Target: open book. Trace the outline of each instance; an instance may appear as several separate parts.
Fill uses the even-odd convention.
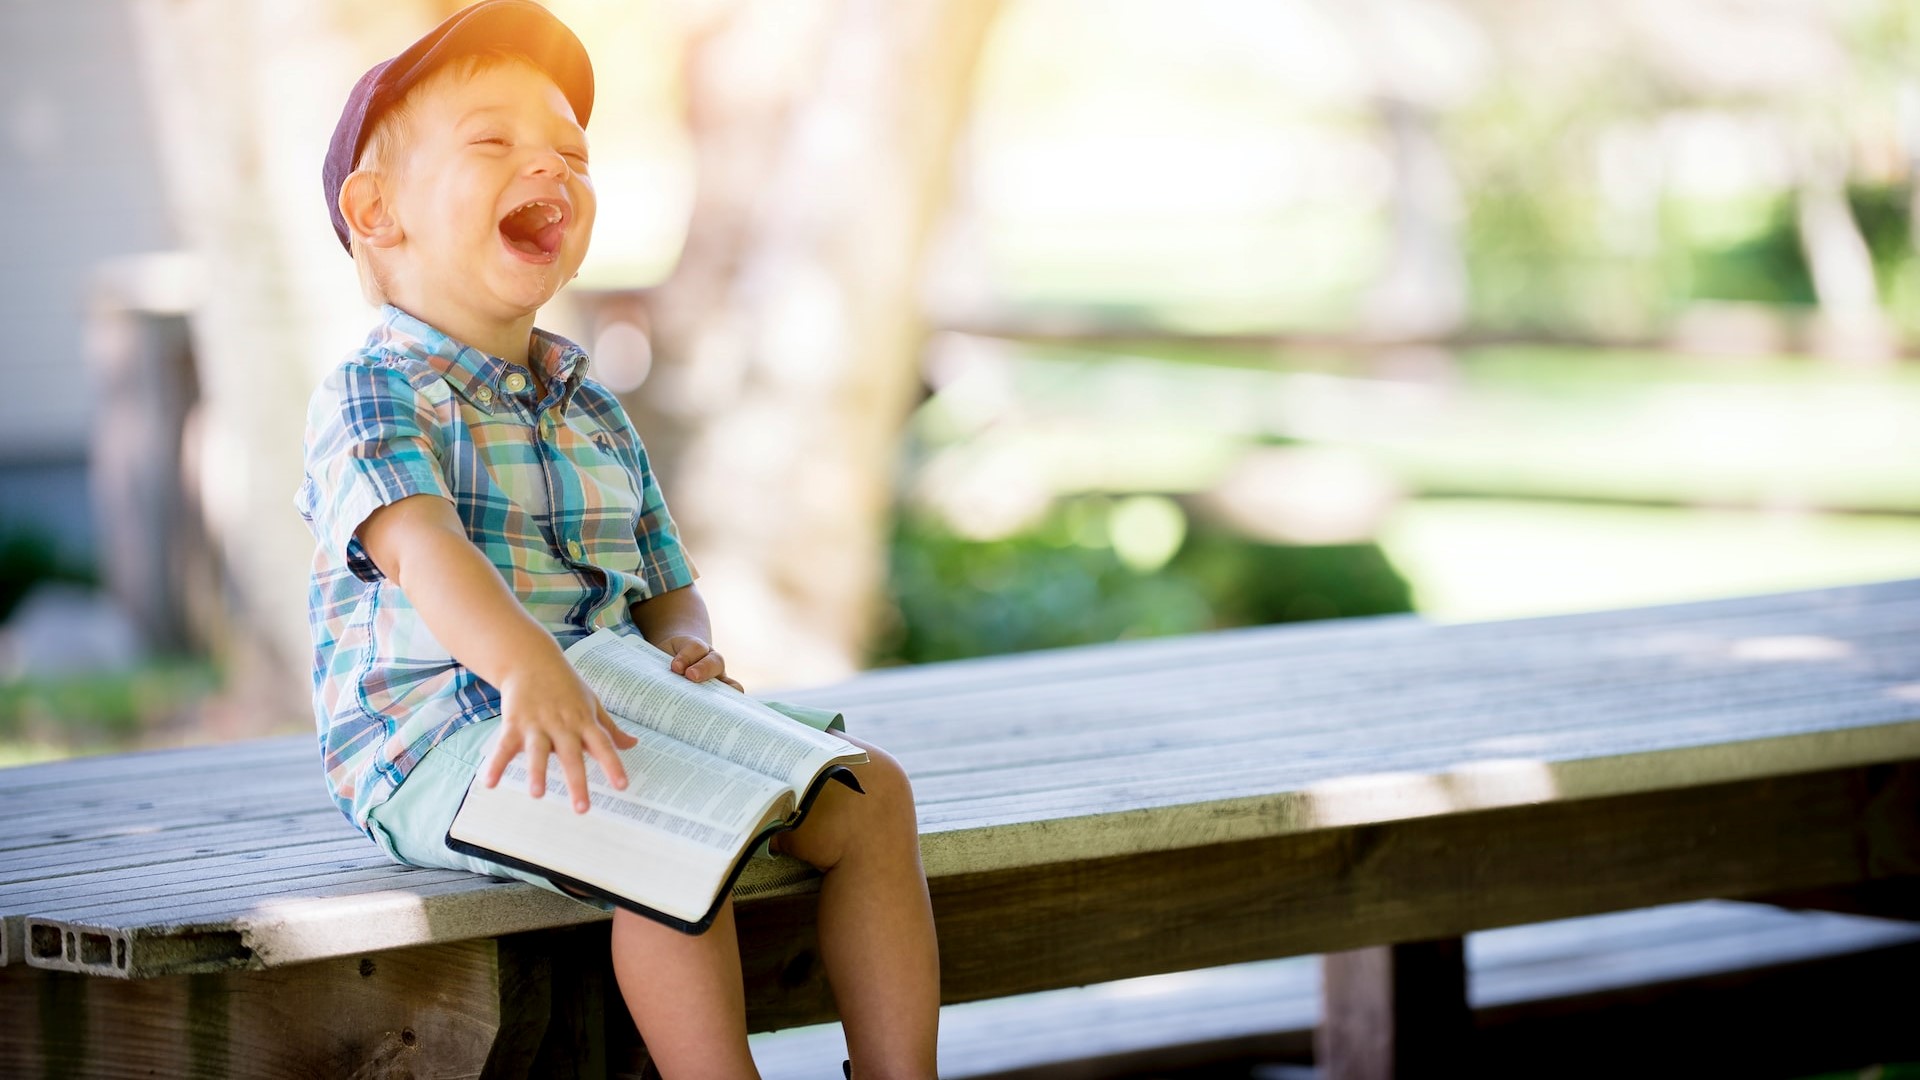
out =
[[[585,756],[590,810],[577,814],[557,756],[548,755],[545,798],[530,797],[527,754],[516,755],[492,789],[476,775],[449,827],[446,841],[450,848],[535,872],[555,882],[610,901],[686,932],[699,933],[708,928],[759,842],[800,823],[828,778],[860,790],[848,765],[868,761],[866,751],[840,738],[815,730],[714,678],[695,683],[670,670],[670,656],[642,639],[602,628],[567,649],[565,655],[621,727],[641,740],[632,748],[619,751],[629,784],[617,791],[592,755]]]

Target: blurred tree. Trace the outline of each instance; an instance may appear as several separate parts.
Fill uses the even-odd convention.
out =
[[[220,645],[223,669],[258,730],[286,727],[305,717],[311,640],[304,606],[313,541],[292,505],[303,472],[301,439],[307,396],[323,372],[366,333],[368,313],[319,197],[318,169],[345,90],[366,69],[458,5],[362,0],[319,5],[291,0],[134,0],[134,11],[164,187],[180,237],[198,271],[186,283],[199,399],[194,481],[232,588],[232,631]]]
[[[1445,337],[1461,331],[1466,323],[1469,280],[1462,242],[1462,203],[1454,168],[1436,133],[1438,116],[1475,94],[1486,77],[1488,55],[1484,32],[1460,8],[1419,0],[1358,0],[1326,8],[1335,16],[1365,77],[1366,94],[1379,123],[1390,163],[1392,239],[1384,263],[1364,299],[1359,318],[1363,331],[1382,337]]]
[[[697,153],[697,194],[683,254],[671,278],[645,298],[655,357],[651,376],[625,403],[662,464],[663,486],[702,578],[719,637],[747,683],[829,679],[857,670],[881,604],[896,441],[919,392],[921,258],[946,200],[957,135],[966,117],[974,69],[999,5],[988,0],[742,0],[715,5],[693,30],[686,56],[688,122]]]

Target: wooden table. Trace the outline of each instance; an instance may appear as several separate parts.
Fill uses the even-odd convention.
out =
[[[1801,901],[1907,911],[1920,865],[1920,579],[1590,614],[1445,626],[1399,616],[1265,627],[875,671],[835,686],[772,696],[844,709],[850,729],[894,751],[913,776],[940,932],[945,999],[958,1001],[1269,957],[1329,952],[1323,1049],[1337,1074],[1384,1075],[1462,1046],[1464,995],[1458,938],[1474,930],[1693,899],[1797,892]],[[0,968],[0,1072],[85,1062],[78,1075],[123,1075],[141,1062],[186,1075],[259,1075],[314,1062],[369,1076],[431,1062],[455,1076],[604,1071],[605,916],[529,885],[390,865],[327,802],[309,737],[72,761],[0,771],[0,906],[8,965]],[[744,881],[737,895],[752,1021],[764,1029],[832,1016],[812,937],[813,878],[781,866]]]

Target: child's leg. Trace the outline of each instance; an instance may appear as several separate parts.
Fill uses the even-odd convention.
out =
[[[649,1052],[662,1075],[670,1080],[758,1080],[757,1072],[749,1054],[744,1011],[743,979],[732,905],[728,899],[712,926],[700,936],[688,935],[621,908],[614,910],[612,932],[612,961],[618,985]]]
[[[852,767],[867,794],[859,794],[833,783],[826,784],[802,827],[775,836],[774,851],[800,858],[824,871],[817,918],[822,956],[842,1020],[857,1080],[935,1077],[939,991],[938,955],[932,913],[918,847],[918,831],[911,790],[905,773],[891,756],[863,741],[835,732],[869,751],[872,762]]]

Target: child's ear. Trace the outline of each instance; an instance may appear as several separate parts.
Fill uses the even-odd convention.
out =
[[[404,232],[393,216],[383,188],[379,174],[366,170],[356,170],[344,179],[338,198],[340,211],[350,230],[362,242],[378,247],[391,247],[401,240]]]

